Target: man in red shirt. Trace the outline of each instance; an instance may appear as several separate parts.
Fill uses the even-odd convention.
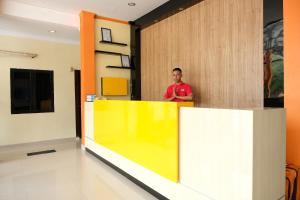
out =
[[[174,68],[172,71],[172,73],[173,79],[175,83],[171,85],[167,88],[167,90],[164,95],[164,100],[169,101],[181,102],[186,101],[191,101],[193,100],[193,96],[191,87],[189,84],[183,83],[181,79],[182,77],[182,70],[179,68]]]

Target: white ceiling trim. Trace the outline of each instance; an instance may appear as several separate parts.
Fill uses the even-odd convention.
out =
[[[63,38],[59,38],[49,37],[41,35],[32,34],[26,33],[24,33],[12,31],[1,30],[0,28],[0,35],[7,36],[17,37],[26,38],[43,41],[53,42],[60,43],[76,45],[80,45],[80,42],[78,41],[70,40]]]
[[[0,8],[0,13],[4,15],[8,15],[12,16],[25,18],[35,20],[57,24],[79,28],[80,24],[80,20],[79,15],[74,15],[53,10],[45,8],[38,7],[25,4],[7,0],[5,0],[0,2],[1,3]]]

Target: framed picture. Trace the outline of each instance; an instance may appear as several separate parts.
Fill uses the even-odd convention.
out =
[[[101,30],[102,40],[108,42],[112,42],[112,40],[111,29],[105,28],[101,28]]]
[[[121,55],[122,68],[123,67],[130,67],[130,59],[128,55]]]
[[[284,107],[284,42],[283,44],[284,38],[284,34],[283,19],[278,19],[280,20],[270,22],[264,26],[264,58],[263,62],[264,62],[263,68],[264,74],[264,107]]]

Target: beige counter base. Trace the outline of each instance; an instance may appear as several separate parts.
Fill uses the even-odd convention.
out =
[[[285,110],[281,109],[250,110],[210,109],[204,108],[181,108],[180,113],[180,177],[181,183],[216,200],[277,200],[284,197],[285,187]]]

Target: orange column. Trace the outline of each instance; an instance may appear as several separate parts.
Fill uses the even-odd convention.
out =
[[[300,48],[300,0],[284,0],[284,66],[284,79],[285,107],[287,110],[287,161],[295,164],[300,165],[300,54],[299,56]]]
[[[81,67],[81,116],[82,122],[81,120],[82,126],[82,144],[85,144],[84,121],[84,104],[86,97],[86,95],[91,94],[96,94],[96,90],[95,69],[95,46],[94,37],[95,33],[94,24],[94,20],[95,14],[90,12],[82,11],[80,14],[80,45]]]

